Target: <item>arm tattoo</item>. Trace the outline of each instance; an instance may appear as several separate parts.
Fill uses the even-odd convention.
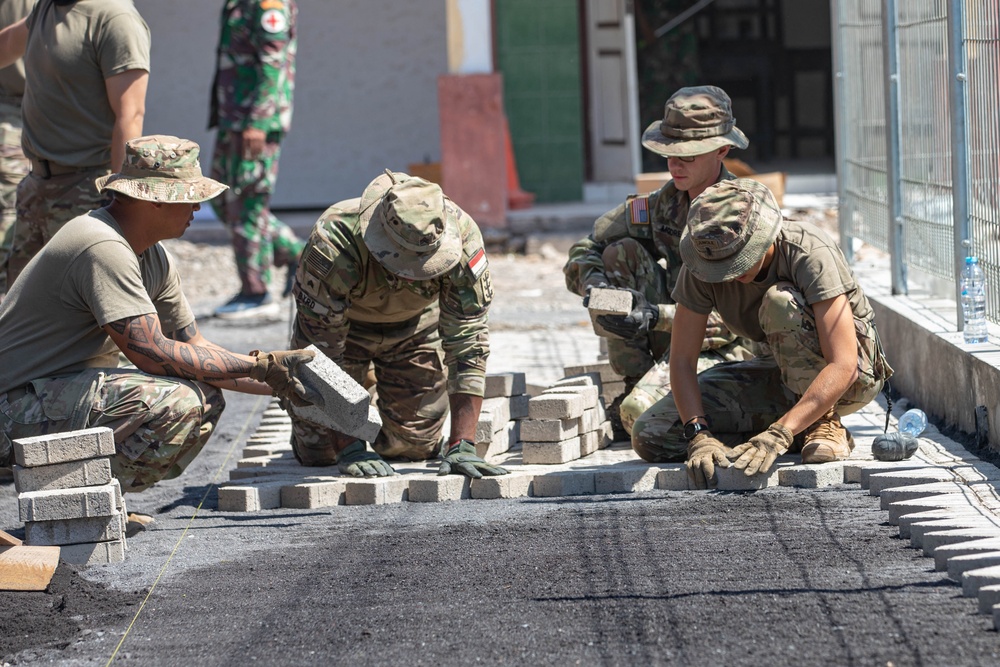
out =
[[[185,342],[189,342],[197,336],[199,332],[197,324],[193,322],[189,325],[180,329],[174,331],[167,334],[168,337],[176,341]]]

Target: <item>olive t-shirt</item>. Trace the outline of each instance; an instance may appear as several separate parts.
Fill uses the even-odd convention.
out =
[[[81,0],[68,4],[55,4],[53,0],[39,0],[27,20],[29,34],[24,59],[27,75],[23,105],[23,149],[28,157],[48,160],[60,165],[75,167],[96,167],[110,164],[112,136],[116,116],[108,99],[105,79],[130,70],[150,70],[150,35],[148,27],[130,0]]]
[[[0,307],[0,393],[22,386],[33,379],[68,374],[87,368],[115,368],[118,364],[118,348],[101,327],[107,323],[144,314],[157,313],[164,332],[182,329],[196,320],[181,290],[180,278],[169,255],[161,245],[155,244],[137,257],[126,241],[113,217],[102,208],[68,222],[29,264],[16,281]]]
[[[775,242],[775,254],[766,276],[759,281],[746,284],[734,281],[719,283],[707,283],[697,279],[687,268],[683,266],[672,296],[676,302],[697,313],[708,314],[714,307],[732,332],[758,342],[765,340],[765,335],[760,325],[758,313],[763,296],[770,287],[781,281],[791,282],[800,290],[809,305],[843,295],[847,297],[855,318],[865,322],[871,321],[874,314],[869,302],[857,282],[841,250],[828,234],[811,224],[785,220]]]

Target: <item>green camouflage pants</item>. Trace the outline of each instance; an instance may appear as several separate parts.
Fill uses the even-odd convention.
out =
[[[85,371],[71,376],[38,379],[21,388],[0,395],[0,462],[4,460],[3,451],[15,439],[101,426],[114,430],[116,453],[111,462],[113,474],[120,481],[123,491],[139,492],[159,481],[179,476],[206,444],[225,406],[222,391],[209,385],[192,381],[148,375],[139,371],[123,369],[102,369]]]
[[[630,391],[620,405],[620,419],[626,431],[631,434],[634,422],[639,416],[667,394],[670,388],[668,362],[671,336],[669,332],[653,331],[646,338],[637,340],[607,339],[609,361],[613,369],[623,376]],[[613,286],[633,288],[643,293],[648,302],[654,304],[671,303],[667,271],[636,239],[626,238],[609,244],[601,254],[606,274]],[[738,361],[752,357],[747,342],[725,331],[721,336],[706,339],[698,364],[699,372],[724,361]]]
[[[16,195],[17,185],[29,173],[29,164],[22,151],[21,144],[21,111],[20,106],[0,102],[0,302],[7,291],[6,270],[8,258],[13,240],[14,225],[16,220]]]
[[[276,132],[269,134],[262,154],[254,159],[244,159],[242,135],[239,131],[220,130],[217,135],[212,164],[212,177],[230,186],[229,190],[212,200],[211,204],[217,216],[230,229],[242,294],[263,294],[273,279],[273,267],[296,264],[304,244],[287,225],[274,216],[269,207],[277,177],[281,134]]]
[[[698,374],[698,381],[705,413],[711,419],[711,433],[729,445],[740,444],[763,430],[786,413],[799,399],[826,364],[820,347],[813,310],[806,304],[803,296],[791,283],[783,282],[772,287],[765,295],[759,311],[760,321],[771,353],[747,361],[722,363]],[[632,432],[632,448],[644,459],[651,462],[683,461],[686,457],[687,444],[682,435],[683,428],[672,394],[668,394],[637,419]],[[858,343],[858,378],[836,403],[835,410],[840,415],[852,414],[875,398],[892,372],[881,353],[873,324],[854,320]]]
[[[46,179],[34,173],[28,174],[17,187],[17,217],[7,269],[7,284],[11,285],[27,264],[62,226],[74,218],[111,203],[111,196],[98,191],[94,180],[111,172],[109,167],[99,167],[56,176]]]
[[[449,406],[447,387],[447,371],[437,323],[421,330],[395,324],[383,327],[377,324],[352,322],[341,368],[360,384],[364,384],[369,368],[373,366],[377,396],[376,405],[382,421],[382,429],[371,447],[383,457],[411,460],[427,460],[438,455]],[[344,435],[292,416],[293,431],[292,444],[297,458],[305,465],[333,465],[336,460],[331,441]],[[305,340],[297,328],[291,347],[300,348],[315,342],[322,349],[322,341]]]

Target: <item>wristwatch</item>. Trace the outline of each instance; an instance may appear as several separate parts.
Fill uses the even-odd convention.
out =
[[[683,435],[686,441],[691,441],[699,432],[709,429],[709,423],[702,423],[697,420],[702,419],[708,422],[707,416],[696,416],[684,424]]]

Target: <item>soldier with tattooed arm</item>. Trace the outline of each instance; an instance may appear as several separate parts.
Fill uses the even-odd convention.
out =
[[[237,354],[213,344],[202,336],[183,292],[176,266],[159,241],[181,236],[202,204],[228,187],[202,175],[197,143],[169,136],[148,136],[127,141],[122,171],[98,180],[99,189],[113,193],[112,204],[71,220],[48,243],[13,284],[0,309],[0,466],[11,464],[13,439],[104,425],[113,429],[116,449],[111,466],[124,491],[141,491],[161,480],[177,477],[204,447],[224,409],[223,388],[254,394],[273,394],[299,404],[311,403],[310,391],[296,378],[296,366],[311,359],[313,353],[301,350]],[[132,363],[119,362],[122,354]]]

